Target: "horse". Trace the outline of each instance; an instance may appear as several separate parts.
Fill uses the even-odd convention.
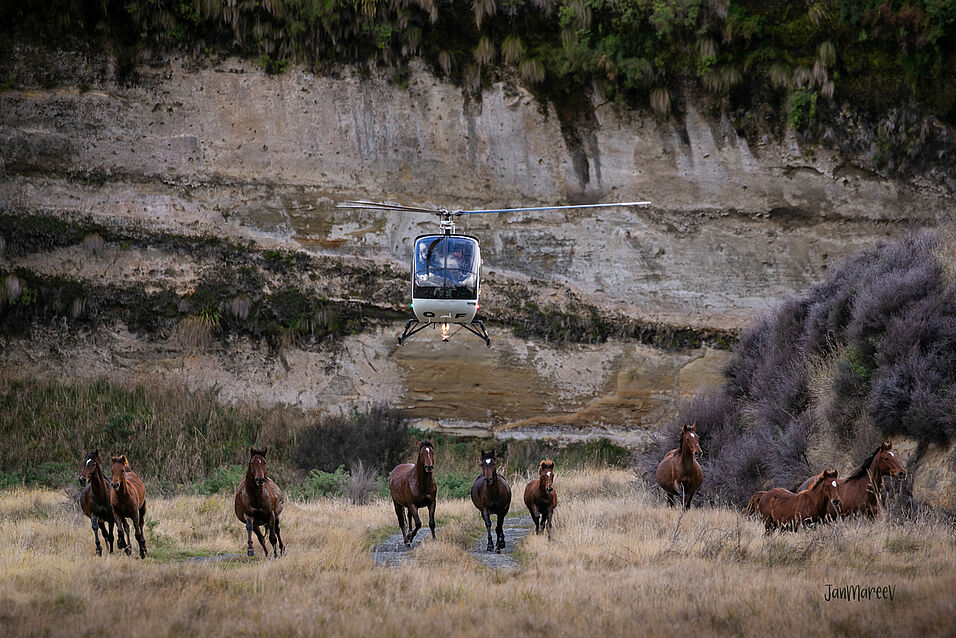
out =
[[[815,478],[808,488],[795,494],[783,488],[776,488],[755,493],[748,502],[747,509],[748,514],[760,513],[764,520],[766,533],[770,533],[774,528],[789,529],[795,531],[802,525],[825,519],[829,505],[839,509],[840,503],[837,482],[837,470],[825,470]]]
[[[237,518],[246,525],[247,537],[247,556],[255,556],[251,535],[254,531],[266,557],[270,556],[260,526],[265,526],[269,532],[269,540],[272,545],[274,559],[284,552],[284,543],[281,538],[280,517],[284,504],[284,495],[276,483],[266,476],[266,455],[269,447],[259,450],[250,446],[250,459],[246,474],[236,490],[234,510]]]
[[[437,496],[437,486],[434,479],[434,447],[430,440],[420,440],[417,460],[414,464],[408,463],[398,465],[391,472],[389,478],[389,489],[405,546],[410,547],[413,539],[422,526],[417,509],[427,506],[429,514],[429,526],[432,538],[435,539],[435,519],[434,515]],[[409,533],[406,528],[406,509],[407,511],[407,527],[411,529],[411,521],[415,521],[415,528]]]
[[[881,513],[881,496],[883,492],[883,476],[890,476],[899,481],[905,480],[907,473],[893,453],[891,442],[883,442],[848,478],[837,480],[840,500],[840,509],[839,514],[843,517],[858,515],[874,518]],[[798,489],[806,489],[814,479],[810,477]],[[830,510],[829,515],[836,517],[838,511]]]
[[[670,506],[675,506],[675,497],[681,497],[682,507],[688,510],[691,506],[692,498],[703,482],[703,475],[701,467],[694,456],[702,451],[696,431],[696,423],[689,426],[685,425],[681,428],[677,448],[671,450],[667,453],[659,464],[656,471],[656,479],[658,484],[664,491]]]
[[[505,546],[505,539],[502,527],[505,517],[509,511],[512,497],[510,487],[505,478],[496,472],[496,458],[494,450],[481,452],[480,466],[483,472],[476,478],[471,490],[471,496],[473,503],[480,513],[487,529],[487,552],[496,549],[499,554]],[[497,548],[493,543],[491,533],[491,514],[497,515],[496,533],[497,537]]]
[[[140,559],[144,559],[147,553],[146,542],[143,530],[143,526],[146,512],[146,496],[145,487],[141,479],[131,469],[126,456],[122,455],[118,457],[111,457],[112,491],[110,495],[110,502],[114,520],[117,526],[118,548],[124,549],[127,555],[131,555],[131,543],[127,518],[132,519],[135,536],[139,546]]]
[[[89,517],[94,535],[96,555],[102,557],[102,548],[99,537],[99,531],[101,531],[109,549],[111,555],[114,549],[114,519],[111,504],[110,486],[101,467],[98,449],[86,455],[78,480],[83,489],[79,496],[79,504],[85,516]]]
[[[524,501],[530,512],[535,525],[536,534],[540,534],[546,528],[549,541],[551,534],[553,511],[557,504],[557,496],[553,488],[553,478],[555,463],[550,459],[540,461],[538,469],[539,473],[538,478],[527,482],[524,493]]]

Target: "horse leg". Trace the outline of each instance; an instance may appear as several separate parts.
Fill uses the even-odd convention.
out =
[[[481,510],[481,515],[484,522],[486,526],[487,534],[487,544],[486,551],[494,551],[494,545],[491,533],[491,518],[490,513],[487,507],[486,507]]]
[[[270,520],[266,526],[269,532],[269,540],[273,548],[273,559],[277,559],[278,557],[277,541],[276,526],[276,519],[274,514],[270,516]]]
[[[124,540],[125,540],[124,550],[127,556],[131,555],[132,552],[131,547],[131,540],[130,536],[129,523],[125,518],[121,517],[121,524],[122,524]]]
[[[98,534],[99,526],[103,523],[99,523],[95,515],[91,515],[90,517],[92,528],[94,534],[95,546],[95,551],[97,556],[102,556],[102,549]]]
[[[393,502],[394,507],[402,535],[403,541],[406,547],[411,546],[407,535],[406,524],[405,507],[394,501]]]
[[[535,526],[536,535],[541,533],[541,529],[539,524],[539,520],[541,520],[541,515],[538,510],[535,505],[531,510],[531,516]]]
[[[143,519],[140,515],[140,513],[145,510],[141,509],[137,510],[133,518],[134,533],[139,547],[140,558],[145,559],[147,552],[146,541],[143,528]]]
[[[280,525],[280,520],[277,515],[275,518],[275,532],[278,539],[279,547],[281,555],[284,555],[284,551],[285,547],[283,542],[281,538]]]
[[[108,524],[101,520],[99,520],[99,526],[104,539],[105,539],[109,549],[109,553],[112,554],[114,550],[114,524],[111,520]]]
[[[113,516],[116,527],[117,543],[117,549],[125,549],[127,546],[128,537],[124,536],[124,519],[113,509]]]
[[[669,506],[671,507],[675,507],[676,503],[675,502],[674,496],[673,494],[669,492],[665,492]]]
[[[412,504],[408,505],[408,510],[409,528],[413,519],[415,523],[415,528],[411,530],[408,536],[407,544],[411,544],[415,536],[422,526],[417,507]]]
[[[497,551],[499,554],[504,547],[505,549],[505,537],[503,531],[503,525],[505,514],[503,513],[498,513],[497,516],[496,532],[497,540]],[[490,534],[489,536],[489,543],[490,541]]]
[[[244,515],[246,531],[247,531],[247,556],[254,557],[254,549],[252,541],[252,537],[253,527],[252,519],[248,514]]]
[[[255,533],[263,550],[265,557],[269,556],[267,547],[265,541],[265,536],[259,525],[253,525],[253,530]]]
[[[432,538],[436,540],[435,527],[435,509],[437,503],[433,502],[428,505],[429,519],[429,526]]]
[[[551,538],[552,522],[553,512],[553,508],[550,508],[547,513],[545,518],[545,514],[542,514],[542,527],[545,527],[545,521],[546,525],[547,537],[550,542]]]

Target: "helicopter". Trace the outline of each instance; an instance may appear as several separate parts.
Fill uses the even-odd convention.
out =
[[[481,256],[479,238],[455,232],[455,219],[464,215],[633,206],[650,206],[648,201],[584,204],[517,208],[469,210],[419,207],[362,200],[351,200],[338,203],[338,208],[375,210],[390,212],[431,214],[439,217],[439,232],[420,235],[415,238],[411,264],[411,307],[416,317],[408,320],[398,340],[399,347],[409,338],[426,328],[440,326],[441,340],[446,343],[451,336],[450,326],[459,325],[480,338],[490,347],[490,337],[482,321],[475,318],[479,308]]]

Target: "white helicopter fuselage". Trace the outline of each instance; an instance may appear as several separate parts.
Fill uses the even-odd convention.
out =
[[[426,323],[471,323],[474,319],[478,309],[478,300],[454,299],[413,299],[412,304],[413,311],[419,322]]]

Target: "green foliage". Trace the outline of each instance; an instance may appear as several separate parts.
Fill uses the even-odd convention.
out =
[[[192,484],[191,489],[192,493],[207,496],[222,493],[231,493],[235,492],[238,486],[243,479],[247,470],[245,466],[234,464],[230,464],[216,468],[208,475],[199,481]]]
[[[438,499],[451,499],[466,498],[470,496],[471,490],[475,477],[464,473],[446,472],[436,472],[435,480],[438,490]]]
[[[320,497],[337,497],[343,494],[349,477],[344,465],[339,465],[334,472],[326,472],[316,469],[311,470],[306,480],[301,484],[290,489],[290,495],[297,499],[306,499]]]
[[[816,114],[818,95],[816,91],[810,91],[802,89],[793,92],[790,97],[790,108],[788,116],[788,125],[797,130],[801,130],[814,118]]]

